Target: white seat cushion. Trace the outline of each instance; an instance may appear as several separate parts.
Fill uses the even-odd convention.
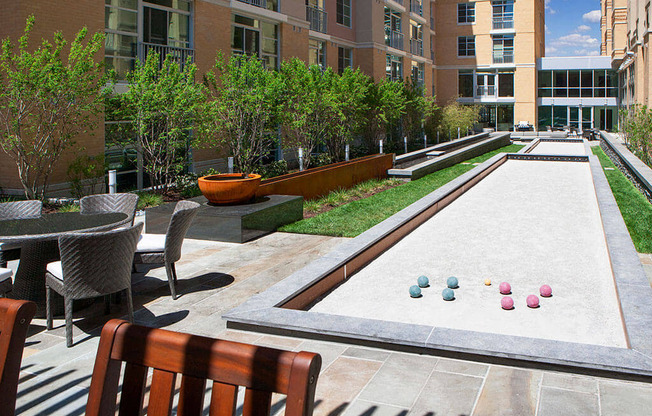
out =
[[[0,251],[6,251],[16,249],[20,249],[22,244],[18,243],[4,242],[0,242]]]
[[[166,235],[160,234],[141,234],[137,245],[136,252],[144,253],[159,252],[163,252],[165,248]]]
[[[57,261],[49,263],[48,263],[46,267],[47,272],[48,272],[58,279],[63,281],[63,276],[62,265],[61,261]]]
[[[0,268],[0,284],[8,279],[12,279],[11,278],[13,274],[12,270],[7,268]]]

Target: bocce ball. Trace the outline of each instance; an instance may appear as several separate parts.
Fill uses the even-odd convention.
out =
[[[537,296],[532,294],[527,296],[526,301],[527,306],[531,308],[535,308],[539,307],[539,300]]]
[[[457,278],[453,276],[452,276],[447,279],[447,287],[453,289],[458,287],[458,283],[459,283]]]
[[[540,288],[540,295],[543,297],[551,297],[552,295],[552,290],[550,286],[548,285],[542,285]]]
[[[487,286],[490,286],[491,284],[491,279],[488,279],[488,278],[484,280],[484,284]]]
[[[419,287],[424,288],[429,286],[429,280],[426,276],[422,275],[423,276],[418,277],[417,281]]]
[[[445,288],[442,292],[442,296],[444,300],[449,301],[454,299],[454,292],[453,290],[449,288]]]
[[[410,287],[409,292],[411,297],[416,298],[421,296],[421,290],[418,285],[414,285]]]
[[[499,286],[499,290],[501,294],[510,294],[511,292],[511,287],[509,283],[505,282],[501,282]]]
[[[514,305],[514,302],[512,298],[508,296],[501,298],[501,304],[502,308],[506,310],[510,310],[513,309]]]

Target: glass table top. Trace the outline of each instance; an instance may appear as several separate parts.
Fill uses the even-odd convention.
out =
[[[114,225],[120,225],[127,219],[127,215],[123,213],[114,213],[82,214],[78,212],[67,212],[65,213],[59,213],[47,214],[37,218],[9,220],[4,220],[0,221],[0,240],[3,237],[33,237],[45,235],[56,235],[67,232],[82,231],[87,231],[95,229],[107,229]]]

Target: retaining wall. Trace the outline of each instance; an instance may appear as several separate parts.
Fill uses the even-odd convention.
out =
[[[602,131],[600,133],[600,143],[601,147],[614,163],[630,180],[648,199],[652,203],[652,169],[632,153],[623,142],[613,134]]]

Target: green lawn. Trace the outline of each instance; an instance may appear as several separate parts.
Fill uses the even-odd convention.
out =
[[[281,227],[278,231],[298,233],[348,237],[355,237],[450,181],[475,167],[472,163],[480,163],[502,152],[516,153],[523,145],[509,145],[502,148],[484,154],[448,168],[435,172],[418,180],[409,182],[374,195],[368,198],[356,201],[340,206],[322,214]]]
[[[606,176],[616,200],[624,220],[637,251],[643,253],[652,253],[652,205],[647,199],[627,178],[612,162],[600,147],[593,147],[593,153],[597,155],[603,168],[608,167],[614,170],[603,170]]]

